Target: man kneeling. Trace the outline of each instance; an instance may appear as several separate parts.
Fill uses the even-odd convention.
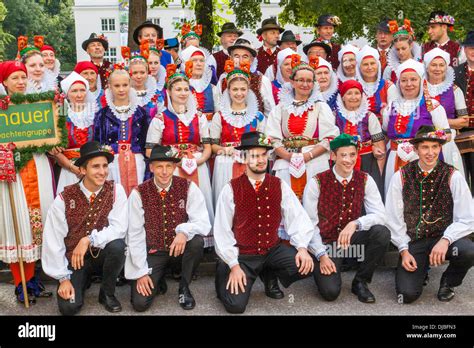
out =
[[[211,227],[203,194],[195,183],[183,178],[172,175],[176,168],[176,163],[180,161],[173,149],[167,146],[156,145],[152,150],[150,157],[150,169],[154,176],[133,190],[129,198],[129,210],[130,218],[127,239],[128,249],[125,265],[125,278],[134,280],[131,285],[131,301],[134,309],[141,312],[147,310],[152,304],[154,297],[163,286],[165,272],[172,262],[181,262],[182,266],[181,280],[179,286],[179,303],[184,310],[192,310],[195,306],[195,301],[189,289],[193,274],[198,266],[203,255],[203,237],[210,233]]]
[[[83,304],[85,291],[90,284],[93,271],[102,270],[103,276],[98,300],[110,312],[119,312],[123,308],[115,296],[116,280],[122,270],[125,259],[125,244],[124,240],[128,221],[126,192],[121,185],[107,180],[109,163],[113,161],[114,156],[110,149],[103,147],[97,142],[93,141],[83,145],[80,150],[80,157],[74,163],[79,167],[83,178],[80,182],[66,187],[62,193],[58,195],[49,211],[45,225],[42,255],[42,266],[45,273],[59,281],[58,294],[59,311],[64,315],[73,315],[79,312]]]

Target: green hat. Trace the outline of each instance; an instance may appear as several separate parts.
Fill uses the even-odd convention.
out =
[[[358,136],[352,136],[348,134],[344,133],[342,133],[337,137],[330,142],[330,148],[332,152],[341,147],[351,146],[355,146],[357,150],[359,147],[359,140]]]

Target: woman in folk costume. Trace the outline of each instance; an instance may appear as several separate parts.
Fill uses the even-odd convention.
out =
[[[60,62],[56,57],[56,53],[54,47],[50,45],[43,45],[40,49],[40,51],[44,61],[45,67],[51,71],[57,79],[59,77],[61,66]]]
[[[338,58],[340,63],[336,71],[337,78],[339,79],[339,85],[348,80],[356,80],[356,55],[358,51],[359,53],[360,48],[350,44],[348,44],[341,47],[341,49],[338,53]]]
[[[425,99],[423,88],[423,81],[425,74],[425,70],[423,64],[412,59],[409,59],[400,65],[397,70],[397,85],[399,92],[399,96],[383,110],[383,127],[390,141],[390,149],[388,153],[385,178],[385,191],[387,192],[391,178],[396,171],[401,167],[417,158],[416,154],[409,140],[413,138],[418,130],[421,126],[433,126],[439,129],[445,130],[449,133],[449,125],[445,110],[436,99]]]
[[[286,48],[277,53],[277,68],[276,77],[272,81],[272,87],[273,97],[276,105],[278,105],[279,101],[278,95],[281,89],[283,84],[290,83],[290,76],[292,72],[291,61],[291,56],[297,52],[290,48]],[[270,78],[269,75],[273,75],[273,64],[267,70],[266,76]],[[271,74],[267,74],[270,70]]]
[[[146,110],[139,103],[136,91],[131,86],[131,77],[122,64],[115,64],[114,69],[108,78],[108,87],[105,93],[106,105],[96,114],[94,122],[94,139],[103,145],[111,146],[115,155],[115,159],[109,166],[109,178],[122,185],[128,197],[132,189],[143,183],[145,172],[145,161],[144,157],[146,138],[149,125],[149,116]]]
[[[89,91],[96,102],[98,110],[102,109],[102,102],[106,105],[105,97],[103,98],[105,94],[103,89],[102,89],[100,77],[98,73],[98,69],[96,65],[89,61],[82,61],[78,62],[74,68],[74,72],[78,73],[85,79],[86,79],[89,85]]]
[[[44,44],[44,40],[43,36],[34,36],[34,46],[28,46],[28,38],[24,36],[20,36],[18,39],[18,49],[21,62],[26,66],[28,74],[28,81],[26,93],[38,93],[42,92],[53,91],[57,89],[57,77],[51,70],[47,69],[40,51]]]
[[[36,303],[35,297],[50,297],[52,292],[46,292],[39,278],[35,277],[35,262],[41,258],[42,233],[48,210],[54,199],[52,169],[48,159],[44,153],[34,153],[31,158],[16,174],[16,182],[11,183],[13,189],[20,240],[24,264],[24,269],[30,303]],[[0,181],[0,261],[10,264],[15,286],[15,294],[19,302],[24,302],[24,295],[21,281],[19,260],[9,194],[6,181]],[[26,94],[28,79],[27,69],[23,63],[16,61],[8,61],[0,63],[0,80],[8,96],[15,94]],[[14,162],[12,157],[5,157],[5,147],[0,144],[1,166],[13,169]]]
[[[450,54],[438,47],[431,50],[424,55],[424,63],[426,70],[426,86],[429,97],[437,100],[445,109],[452,134],[452,140],[445,143],[442,148],[443,156],[445,162],[452,165],[464,175],[464,168],[462,159],[458,148],[453,140],[457,130],[467,126],[469,121],[467,107],[464,95],[461,89],[453,83],[455,78],[454,69],[449,65],[450,61]]]
[[[66,186],[77,183],[81,178],[79,167],[74,164],[75,160],[80,157],[79,151],[81,146],[86,143],[93,140],[94,136],[94,132],[93,127],[95,114],[98,110],[96,101],[89,89],[88,81],[76,72],[72,72],[70,75],[61,81],[61,89],[66,95],[66,100],[64,105],[64,109],[66,113],[66,125],[68,137],[68,145],[66,149],[62,149],[54,154],[56,161],[61,168],[56,194],[61,194]]]
[[[413,59],[417,61],[422,61],[422,48],[415,40],[414,32],[412,28],[409,20],[405,19],[403,26],[399,27],[395,20],[389,21],[388,25],[390,30],[393,34],[393,41],[392,48],[389,52],[387,59],[387,66],[383,73],[383,77],[385,80],[389,80],[396,84],[397,79],[396,72],[399,65],[409,59]]]
[[[219,112],[215,112],[210,129],[210,135],[213,142],[212,149],[216,155],[212,180],[212,184],[214,199],[214,203],[217,203],[218,198],[223,188],[230,180],[239,176],[245,171],[245,166],[239,152],[234,148],[240,145],[242,134],[255,131],[263,131],[265,127],[265,116],[258,109],[258,104],[256,96],[250,89],[250,65],[247,63],[241,64],[239,68],[235,67],[233,61],[227,59],[224,70],[227,73],[226,78],[227,88],[220,101]]]
[[[157,98],[156,103],[160,105],[164,105],[164,89],[166,78],[166,69],[162,66],[160,61],[161,57],[161,51],[164,46],[164,40],[159,38],[156,42],[156,47],[150,48],[150,53],[148,58],[148,62],[149,74],[155,79],[156,83],[156,93]],[[152,113],[150,116],[153,117]]]
[[[148,59],[150,52],[149,42],[146,41],[140,45],[140,51],[131,53],[129,47],[121,47],[122,55],[128,64],[128,67],[131,79],[131,86],[136,92],[138,105],[144,108],[149,116],[150,122],[152,118],[152,111],[156,106],[156,102],[158,98],[156,94],[156,80],[149,73]]]
[[[191,91],[189,79],[192,75],[190,60],[187,64],[186,75],[178,71],[176,65],[170,63],[167,67],[167,76],[166,89],[167,95],[166,108],[152,120],[146,140],[147,146],[147,153],[151,153],[151,148],[156,144],[172,147],[177,150],[182,161],[176,170],[175,175],[191,180],[199,186],[205,198],[210,220],[212,225],[214,214],[212,199],[212,193],[209,168],[207,164],[212,152],[209,131],[209,123],[204,115],[198,110],[196,99]],[[205,248],[213,245],[212,235],[205,238]]]
[[[381,126],[376,116],[368,110],[368,101],[363,91],[362,85],[358,82],[354,80],[347,80],[340,86],[336,104],[336,122],[341,134],[345,133],[357,138],[360,145],[358,153],[358,157],[355,169],[364,171],[371,175],[377,185],[382,198],[384,196],[384,182],[383,173],[386,155],[384,137]]]
[[[300,55],[294,54],[292,58],[293,71],[290,84],[286,83],[280,91],[280,103],[270,114],[267,121],[265,133],[272,139],[272,143],[277,158],[273,167],[276,176],[288,183],[299,198],[301,198],[307,179],[329,168],[329,141],[338,135],[339,131],[335,124],[335,117],[328,105],[324,100],[315,81],[315,70],[317,63],[313,58],[309,64],[302,62]]]
[[[218,100],[217,89],[211,82],[213,74],[211,67],[207,64],[208,52],[203,48],[190,45],[181,52],[180,56],[184,64],[181,65],[181,70],[186,73],[187,68],[191,73],[189,81],[191,91],[196,98],[198,111],[202,113],[210,123],[211,122],[215,111],[217,111],[217,106],[216,104]]]
[[[329,106],[333,110],[335,109],[338,92],[338,79],[332,68],[332,64],[320,57],[316,58],[317,65],[315,69],[316,82],[318,83],[320,91],[322,95],[324,100]]]
[[[379,57],[379,53],[376,49],[366,45],[356,54],[356,63],[357,61],[356,73],[357,81],[360,82],[369,101],[369,111],[373,112],[378,117],[380,124],[382,121],[381,110],[397,97],[397,90],[395,86],[392,82],[384,80],[381,75],[381,65]]]

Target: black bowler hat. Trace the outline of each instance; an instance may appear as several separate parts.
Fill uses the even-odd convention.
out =
[[[390,32],[389,23],[390,19],[386,18],[385,18],[377,25],[376,30],[379,31],[386,33],[392,33]]]
[[[468,32],[466,38],[461,44],[465,47],[474,47],[474,30],[472,30]]]
[[[237,28],[233,22],[228,22],[224,24],[223,25],[220,32],[217,33],[217,36],[221,37],[220,36],[225,33],[234,33],[238,35],[239,37],[243,35],[243,32],[239,29]]]
[[[135,43],[140,44],[138,37],[141,29],[148,27],[154,28],[157,32],[159,40],[161,38],[163,38],[163,29],[158,25],[150,21],[146,21],[140,25],[134,30],[133,34],[133,38],[135,42]]]
[[[417,132],[414,138],[408,141],[412,144],[414,144],[425,141],[432,141],[440,143],[442,145],[446,143],[447,141],[447,135],[445,131],[441,129],[437,130],[434,126],[421,126]]]
[[[102,156],[106,157],[109,164],[114,160],[114,156],[113,151],[111,147],[107,145],[102,145],[96,141],[90,141],[81,146],[80,151],[80,157],[76,160],[74,164],[79,167],[82,165],[88,160],[92,158]]]
[[[328,56],[332,55],[331,54],[331,47],[327,44],[317,39],[315,39],[310,43],[303,47],[303,51],[307,56],[308,54],[309,49],[315,46],[318,46],[323,48]]]
[[[109,45],[108,44],[107,38],[103,35],[99,35],[95,33],[92,33],[89,38],[82,43],[82,48],[86,51],[89,44],[93,42],[100,42],[103,46],[105,51],[106,50],[107,50]]]
[[[152,150],[150,156],[148,160],[149,162],[156,161],[169,161],[174,162],[176,163],[181,161],[182,160],[178,157],[178,153],[176,150],[169,146],[155,145]]]
[[[269,150],[273,148],[270,139],[263,133],[256,131],[244,133],[241,138],[241,145],[234,148],[237,150],[247,150],[253,148],[264,148]]]
[[[274,18],[269,18],[262,21],[262,23],[261,28],[257,29],[256,33],[258,34],[256,35],[260,35],[265,31],[274,29],[279,30],[280,34],[285,31],[284,30],[284,29],[278,25],[276,19]]]
[[[318,20],[316,25],[317,27],[322,26],[331,26],[335,27],[341,24],[342,24],[339,18],[340,17],[335,16],[331,14],[326,14],[318,17]]]
[[[284,32],[283,33],[280,40],[277,41],[277,45],[279,46],[284,42],[295,42],[297,46],[301,44],[302,42],[301,40],[297,39],[295,35],[291,30],[288,30]]]

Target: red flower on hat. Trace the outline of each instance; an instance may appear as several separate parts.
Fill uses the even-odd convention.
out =
[[[398,24],[396,20],[392,20],[388,22],[388,25],[390,33],[392,33],[392,34],[398,31]]]
[[[19,36],[17,42],[18,47],[18,51],[22,51],[23,49],[27,47],[28,43],[28,37],[26,36]]]
[[[244,73],[249,74],[250,74],[250,63],[248,62],[244,62],[240,63],[240,68]]]
[[[166,67],[166,76],[167,80],[173,75],[174,75],[177,69],[177,65],[175,64],[168,64]]]
[[[34,46],[38,48],[39,49],[41,49],[43,47],[44,43],[44,37],[39,35],[35,35],[37,36],[34,36]]]
[[[162,50],[164,46],[164,39],[157,39],[156,42],[156,49],[158,50]]]
[[[131,51],[130,47],[124,46],[122,46],[121,49],[121,54],[124,59],[130,59],[131,55]]]
[[[194,32],[199,36],[203,35],[202,34],[202,25],[200,24],[196,24],[194,27]]]
[[[311,57],[309,61],[309,66],[313,68],[313,69],[317,69],[319,65],[319,57],[315,56],[317,57]]]
[[[228,59],[225,63],[224,70],[227,73],[229,73],[234,70],[234,62],[232,60]]]
[[[192,76],[193,68],[193,61],[190,60],[185,63],[185,75],[189,78],[193,77]]]
[[[149,41],[144,41],[140,46],[140,55],[146,59],[148,59],[150,52]]]
[[[181,31],[181,35],[183,36],[190,32],[191,30],[191,25],[188,23],[184,23],[186,24],[183,24]]]
[[[296,54],[292,54],[291,57],[291,65],[292,69],[301,64],[301,59],[300,55]]]

